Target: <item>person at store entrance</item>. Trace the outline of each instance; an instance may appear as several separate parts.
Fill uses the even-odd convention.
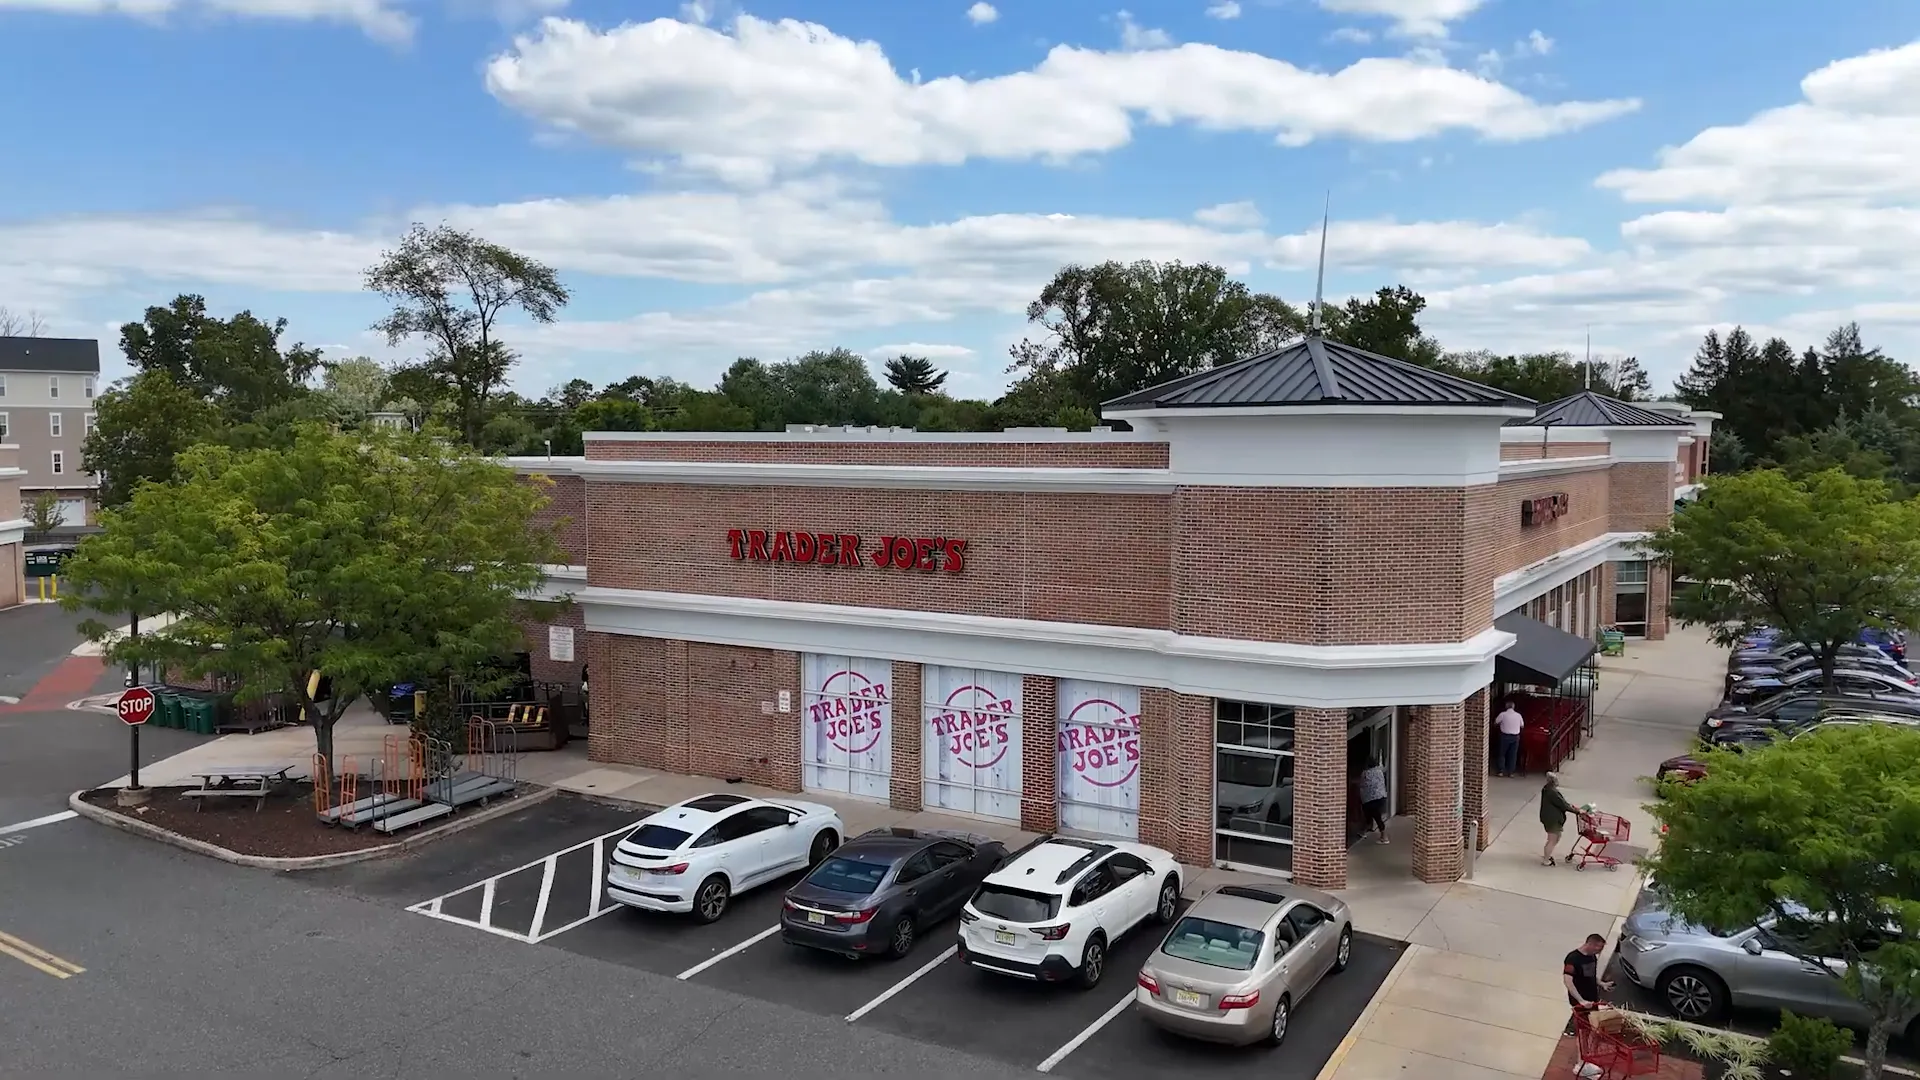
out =
[[[1525,725],[1524,719],[1510,699],[1505,704],[1503,710],[1494,717],[1493,724],[1498,734],[1494,772],[1495,776],[1510,777],[1517,775],[1522,733]]]

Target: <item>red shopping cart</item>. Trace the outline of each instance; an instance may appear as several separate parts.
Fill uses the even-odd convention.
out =
[[[1661,1052],[1659,1044],[1634,1032],[1618,1012],[1603,1012],[1597,1019],[1589,1008],[1575,1009],[1575,1024],[1580,1065],[1578,1075],[1589,1080],[1623,1080],[1630,1077],[1654,1075],[1661,1069]]]
[[[1597,812],[1579,814],[1577,840],[1569,861],[1578,871],[1590,864],[1602,865],[1611,871],[1617,870],[1622,860],[1606,853],[1610,844],[1629,841],[1631,833],[1630,821],[1620,816]]]

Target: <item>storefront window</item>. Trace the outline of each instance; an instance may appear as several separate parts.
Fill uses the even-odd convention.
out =
[[[809,789],[843,793],[878,800],[890,798],[892,663],[883,659],[805,654],[803,658],[803,785]]]
[[[1022,786],[1022,678],[1021,674],[932,666],[923,667],[922,696],[923,704],[922,753],[925,806],[1019,821]]]
[[[1138,835],[1140,747],[1140,691],[1138,687],[1060,679],[1057,685],[1058,793],[1061,826],[1066,829],[1131,839]]]
[[[1226,863],[1284,872],[1291,872],[1293,833],[1294,753],[1293,710],[1290,706],[1216,701],[1216,859]]]
[[[1644,560],[1614,563],[1615,596],[1614,613],[1614,625],[1628,635],[1645,636],[1648,618],[1648,565]]]

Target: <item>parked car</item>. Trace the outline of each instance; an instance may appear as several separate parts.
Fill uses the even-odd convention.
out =
[[[1657,899],[1627,917],[1616,954],[1622,972],[1633,984],[1654,991],[1677,1017],[1691,1022],[1713,1022],[1737,1007],[1776,1012],[1785,1010],[1859,1028],[1872,1022],[1864,1007],[1848,993],[1840,976],[1845,967],[1838,959],[1803,959],[1808,950],[1794,944],[1791,928],[1768,918],[1757,925],[1724,934],[1692,925],[1662,909]],[[1920,1042],[1920,1010],[1915,1010],[1902,1022],[1909,1046]]]
[[[1283,1042],[1292,1012],[1326,975],[1345,970],[1350,960],[1353,934],[1349,909],[1341,900],[1318,890],[1278,883],[1268,886],[1227,885],[1210,892],[1183,914],[1138,974],[1134,1000],[1135,1012],[1152,1025],[1192,1038],[1235,1045]]]
[[[839,815],[830,807],[809,802],[761,800],[734,794],[707,794],[666,808],[642,820],[635,829],[615,845],[606,874],[606,897],[615,903],[656,912],[689,913],[699,922],[712,923],[724,915],[732,896],[818,863],[837,847],[845,830]]]
[[[1788,691],[1749,706],[1728,706],[1715,709],[1704,718],[1698,730],[1699,738],[1705,742],[1714,743],[1722,734],[1738,728],[1790,728],[1809,722],[1829,713],[1862,711],[1892,715],[1920,715],[1920,697],[1908,694],[1824,694],[1817,691]]]
[[[1875,627],[1862,627],[1853,644],[1872,647],[1891,659],[1904,662],[1906,655],[1906,633],[1901,630],[1888,630]],[[1763,628],[1747,636],[1738,646],[1742,649],[1762,649],[1787,644],[1781,631],[1771,628]]]
[[[1871,705],[1854,710],[1833,709],[1808,722],[1790,727],[1731,727],[1717,734],[1710,744],[1715,748],[1740,752],[1780,741],[1801,738],[1815,731],[1836,727],[1871,723],[1920,727],[1920,716],[1910,714],[1876,713]],[[1655,779],[1671,782],[1691,783],[1706,775],[1707,767],[1702,755],[1687,753],[1668,758],[1655,769]]]
[[[1805,658],[1817,658],[1814,650],[1804,643],[1784,643],[1766,647],[1736,649],[1730,652],[1728,664],[1730,670],[1743,666],[1763,666],[1771,664],[1784,664]],[[1835,652],[1838,660],[1892,660],[1885,653],[1873,646],[1860,644],[1844,644]]]
[[[1738,662],[1729,667],[1727,683],[1729,687],[1735,682],[1758,677],[1783,677],[1808,670],[1818,670],[1818,658],[1810,654],[1803,654],[1781,662]],[[1836,667],[1861,670],[1876,671],[1912,684],[1920,681],[1906,666],[1882,656],[1877,655],[1872,657],[1853,656],[1837,659]]]
[[[1093,989],[1103,977],[1109,948],[1124,935],[1148,923],[1169,924],[1178,910],[1180,894],[1179,865],[1168,851],[1131,842],[1101,842],[1050,836],[1034,842],[986,879],[962,910],[958,954],[963,961],[982,970],[1037,982],[1074,982],[1080,989]]]
[[[1757,677],[1740,680],[1731,686],[1723,703],[1729,705],[1748,705],[1781,692],[1798,688],[1819,689],[1823,686],[1822,673],[1817,669],[1810,669],[1779,677]],[[1841,692],[1893,695],[1920,696],[1920,685],[1876,671],[1858,668],[1839,668],[1833,674],[1833,688]]]
[[[967,834],[906,829],[876,829],[848,841],[821,862],[785,895],[781,920],[782,939],[789,944],[840,953],[854,959],[875,954],[899,959],[911,952],[921,932],[954,915],[993,870],[1009,856],[1006,846],[992,838]]]

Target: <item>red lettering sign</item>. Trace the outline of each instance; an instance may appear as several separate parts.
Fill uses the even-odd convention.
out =
[[[1523,528],[1549,524],[1567,514],[1570,508],[1570,499],[1567,493],[1556,493],[1523,501],[1521,507]]]
[[[742,561],[771,562],[847,567],[870,567],[908,571],[959,573],[964,571],[967,540],[945,537],[883,536],[864,554],[859,535],[804,531],[731,529],[726,534],[731,559]]]

